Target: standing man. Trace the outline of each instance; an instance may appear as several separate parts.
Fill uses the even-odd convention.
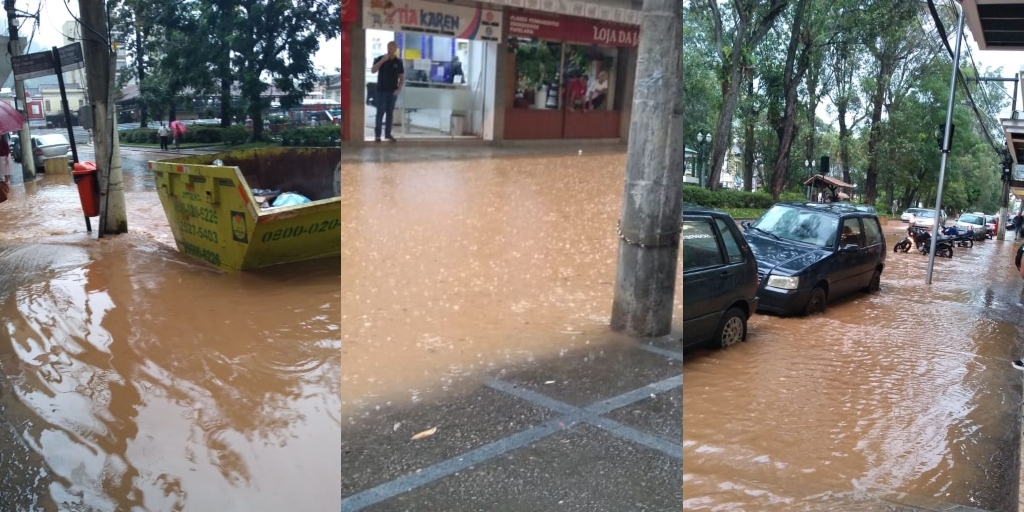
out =
[[[387,44],[387,54],[378,57],[373,61],[372,72],[378,75],[376,101],[376,113],[374,133],[376,143],[381,141],[382,120],[384,131],[384,138],[391,142],[397,142],[392,135],[393,113],[397,98],[404,84],[405,79],[403,62],[397,55],[397,43],[393,41]]]
[[[169,149],[168,138],[170,132],[161,120],[160,127],[157,132],[159,137],[161,149],[165,151]]]

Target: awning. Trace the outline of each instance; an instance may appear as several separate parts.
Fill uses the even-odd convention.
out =
[[[804,185],[816,185],[820,186],[825,185],[835,188],[848,188],[853,189],[854,185],[845,182],[843,181],[818,174],[805,181]]]

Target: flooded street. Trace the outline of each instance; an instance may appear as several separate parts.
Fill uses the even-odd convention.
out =
[[[415,403],[432,391],[453,389],[462,377],[602,342],[615,337],[607,328],[616,255],[616,226],[622,189],[624,154],[567,154],[564,150],[558,154],[537,157],[515,156],[498,159],[487,154],[462,160],[402,161],[343,165],[342,231],[342,334],[343,380],[345,416],[384,403]]]
[[[917,501],[964,505],[987,510],[1016,510],[1014,486],[1021,378],[1008,362],[1019,357],[1022,282],[1012,265],[1015,243],[989,240],[968,248],[956,248],[953,260],[936,258],[931,288],[924,286],[927,255],[888,253],[881,293],[831,305],[824,315],[811,318],[785,318],[757,315],[750,322],[750,341],[725,351],[701,351],[688,356],[684,366],[684,493],[686,510],[884,510],[871,503],[879,497],[905,503]],[[894,222],[887,225],[889,251],[897,239]]]
[[[956,250],[954,260],[937,260],[933,286],[923,286],[927,256],[889,253],[881,293],[832,304],[824,316],[788,319],[757,315],[751,320],[749,341],[724,351],[694,351],[680,367],[684,374],[682,427],[669,406],[646,412],[661,422],[662,437],[682,431],[684,507],[688,510],[893,510],[892,505],[958,504],[995,511],[1007,508],[1014,486],[1020,376],[1008,363],[1018,357],[1022,283],[1010,264],[1014,244],[992,240]],[[535,378],[541,391],[564,378],[546,362],[564,360],[597,367],[609,381],[641,365],[621,358],[612,366],[607,357],[629,342],[608,330],[625,159],[623,152],[565,149],[540,152],[475,149],[455,158],[450,150],[428,150],[415,154],[369,149],[343,166],[342,231],[342,433],[364,436],[371,448],[349,447],[342,452],[343,495],[369,488],[374,480],[366,461],[387,457],[386,474],[432,472],[408,436],[437,424],[450,433],[487,419],[456,409],[453,403],[482,400],[477,389],[486,376],[540,367],[548,372]],[[681,336],[682,299],[677,292],[674,337]],[[888,225],[890,248],[901,224]],[[601,377],[585,382],[600,396]],[[465,453],[464,447],[447,452],[437,460]]]
[[[130,234],[96,240],[95,232],[87,234],[71,175],[49,175],[34,183],[12,186],[12,199],[0,206],[0,323],[8,334],[0,342],[0,480],[2,510],[221,510],[225,511],[338,510],[340,395],[338,260],[332,258],[242,274],[221,274],[179,255],[144,161],[164,154],[127,151],[123,157]]]

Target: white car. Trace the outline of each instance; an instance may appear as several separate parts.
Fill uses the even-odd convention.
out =
[[[910,227],[919,227],[932,228],[935,223],[935,210],[921,209],[917,214],[916,213],[910,223]],[[939,223],[940,227],[944,227],[946,222],[945,214],[940,216],[940,221]]]
[[[962,235],[971,230],[974,230],[976,240],[981,240],[987,238],[987,230],[985,220],[985,216],[973,213],[964,213],[956,220],[955,224],[958,234]]]
[[[925,211],[921,208],[909,208],[903,212],[900,218],[902,222],[912,222],[914,218],[918,212]]]

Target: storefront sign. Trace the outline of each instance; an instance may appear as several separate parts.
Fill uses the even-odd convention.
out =
[[[479,0],[484,3],[556,14],[588,18],[632,25],[640,25],[642,17],[640,10],[620,7],[615,7],[597,3],[590,0]]]
[[[528,13],[509,13],[508,27],[508,36],[552,40],[615,47],[637,47],[639,42],[639,26],[614,24],[597,20],[564,16],[551,16]]]
[[[449,4],[434,3],[422,0],[364,0],[363,9],[363,28],[436,35],[464,39],[487,41],[499,41],[502,34],[502,12]]]
[[[358,18],[358,9],[357,0],[341,0],[341,19],[342,23],[355,23]]]

